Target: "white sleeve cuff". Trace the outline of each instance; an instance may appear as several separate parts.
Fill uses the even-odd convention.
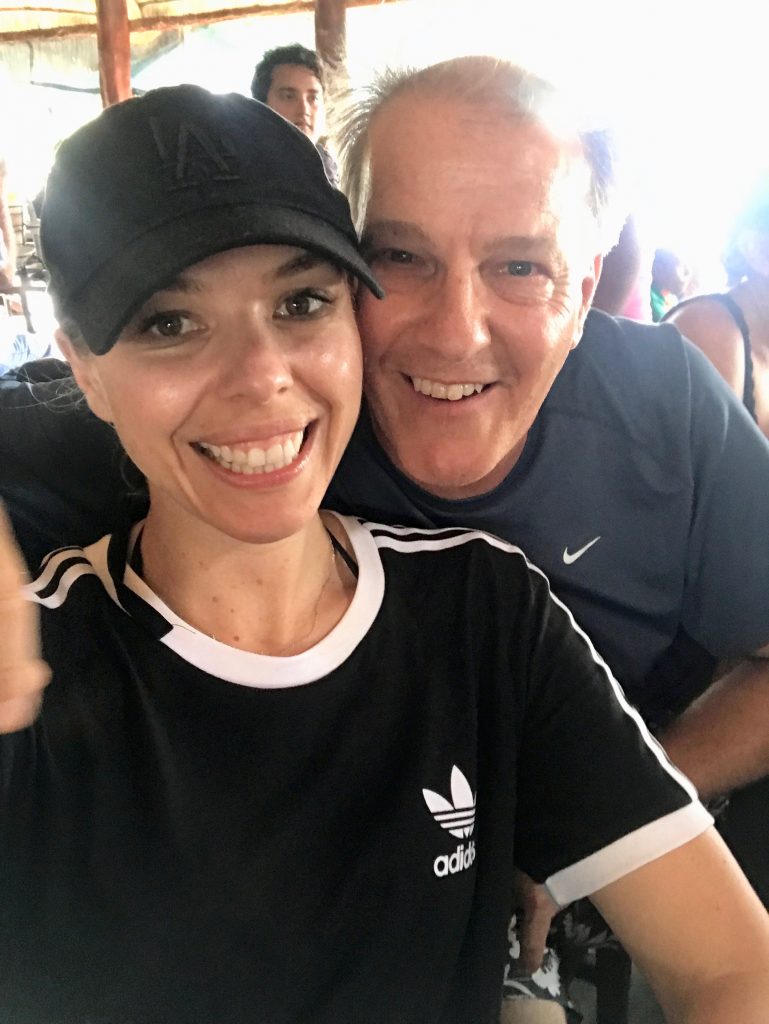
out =
[[[643,826],[579,861],[555,873],[546,880],[545,885],[552,898],[562,908],[577,899],[587,896],[638,868],[675,849],[701,834],[713,824],[713,818],[698,800]]]

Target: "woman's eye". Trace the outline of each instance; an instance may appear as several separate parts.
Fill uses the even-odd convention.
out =
[[[147,321],[143,327],[143,332],[164,338],[175,338],[186,334],[196,329],[196,324],[190,317],[180,312],[166,312],[155,315]]]
[[[278,317],[286,319],[311,317],[319,313],[328,305],[329,301],[327,297],[308,291],[303,291],[290,296],[281,303],[277,310]]]

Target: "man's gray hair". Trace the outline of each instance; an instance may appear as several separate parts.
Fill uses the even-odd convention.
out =
[[[618,179],[618,162],[613,137],[606,128],[589,127],[554,84],[515,64],[488,55],[456,58],[421,69],[385,70],[360,94],[350,96],[335,113],[335,139],[340,159],[341,187],[349,199],[356,228],[362,232],[371,189],[369,132],[372,121],[383,107],[395,97],[410,93],[429,94],[449,98],[459,103],[491,105],[509,113],[511,117],[540,124],[557,135],[579,140],[590,171],[590,185],[586,201],[598,227],[600,243],[605,253],[615,245],[626,213],[621,200]]]

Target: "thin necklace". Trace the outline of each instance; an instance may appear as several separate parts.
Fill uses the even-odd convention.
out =
[[[292,647],[302,643],[313,634],[317,626],[323,596],[331,580],[338,555],[353,577],[357,581],[359,574],[359,567],[355,560],[327,527],[323,524],[329,541],[330,559],[328,571],[315,603],[312,621],[308,629],[291,643]],[[144,580],[144,567],[142,551],[142,541],[144,529],[143,524],[137,535],[128,560],[129,565],[136,575]],[[209,634],[214,641],[218,638],[213,634]],[[257,651],[253,653],[267,653],[261,651]],[[278,654],[272,656],[282,656]]]

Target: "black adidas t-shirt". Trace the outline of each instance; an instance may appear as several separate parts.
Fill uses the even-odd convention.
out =
[[[701,832],[711,820],[627,706],[590,645],[518,550],[486,535],[455,530],[432,532],[375,526],[345,519],[361,577],[344,619],[315,648],[292,658],[273,658],[233,650],[181,622],[126,565],[130,532],[50,556],[29,589],[41,606],[44,650],[55,671],[38,720],[30,729],[0,739],[2,782],[0,902],[0,1020],[22,1024],[299,1024],[479,1022],[497,1020],[514,861],[548,886],[561,903],[580,897]]]

